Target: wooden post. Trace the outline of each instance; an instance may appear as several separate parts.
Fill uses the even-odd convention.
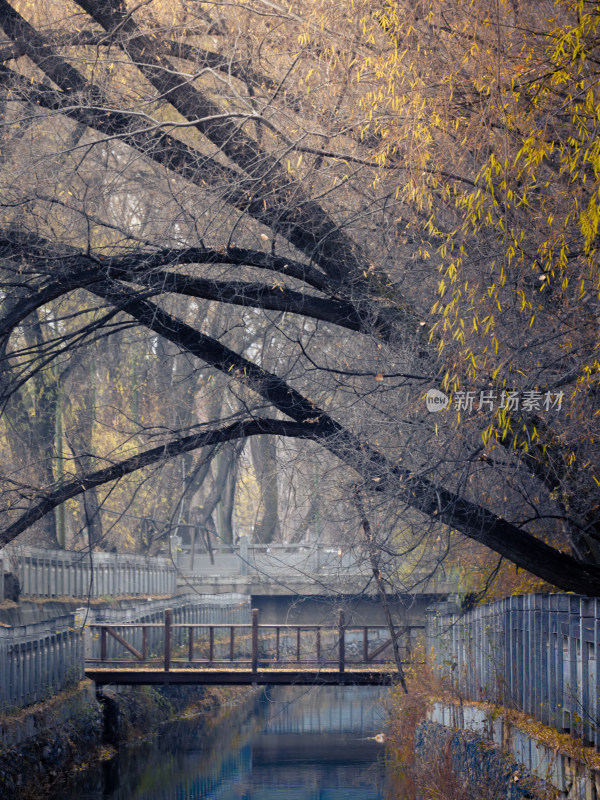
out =
[[[234,647],[234,643],[235,631],[234,626],[230,626],[230,661],[234,661],[234,654],[235,652]]]
[[[146,661],[148,657],[148,631],[147,626],[143,626],[142,631],[142,656],[144,661]]]
[[[300,662],[300,646],[301,630],[299,626],[298,626],[296,630],[296,658],[297,662]]]
[[[212,663],[214,659],[214,628],[211,626],[209,629],[209,662]]]
[[[167,672],[170,670],[171,660],[172,634],[172,629],[173,613],[172,609],[166,609],[165,612],[164,637],[164,671]]]
[[[316,632],[316,658],[318,664],[321,660],[321,631],[320,626]]]
[[[198,530],[196,526],[192,526],[190,530],[190,571],[193,572],[194,568],[195,552],[197,533]]]
[[[276,661],[279,662],[280,660],[280,628],[278,625],[276,628]]]
[[[107,657],[107,632],[105,627],[101,627],[101,651],[100,656],[102,661],[106,661]]]
[[[188,642],[188,659],[191,663],[194,658],[194,628],[190,624],[189,629]]]
[[[339,634],[339,672],[344,674],[345,668],[345,617],[343,609],[339,609],[338,636]]]
[[[368,663],[368,628],[364,626],[363,633],[363,659],[364,663]]]
[[[256,674],[258,665],[258,617],[259,613],[258,609],[252,609],[251,615],[252,623],[252,672]]]

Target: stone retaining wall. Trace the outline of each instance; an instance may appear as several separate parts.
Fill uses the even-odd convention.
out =
[[[523,777],[529,776],[528,780],[550,785],[566,800],[596,800],[600,795],[600,773],[584,763],[586,752],[594,752],[587,748],[581,748],[581,759],[576,758],[569,753],[560,751],[560,747],[543,743],[522,729],[497,710],[471,704],[436,702],[429,713],[428,725],[443,729],[447,736],[456,733],[467,742],[479,742],[484,751],[482,757],[484,765],[496,758],[499,765],[514,765],[513,774],[520,779],[512,782],[523,786]],[[506,797],[512,800],[523,795],[509,793]],[[466,764],[470,762],[465,749]],[[470,745],[469,754],[475,745]]]

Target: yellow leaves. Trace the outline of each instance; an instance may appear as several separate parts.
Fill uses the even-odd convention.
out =
[[[482,433],[482,442],[486,448],[489,444],[491,439],[494,434],[494,424],[492,421],[488,426]]]
[[[584,250],[586,254],[589,254],[598,234],[598,229],[600,221],[600,210],[598,200],[598,190],[590,198],[586,208],[580,213],[579,220],[579,226],[584,238]]]
[[[453,332],[452,338],[457,341],[461,344],[464,345],[465,341],[465,337],[464,330],[458,329]]]
[[[527,309],[531,309],[531,304],[526,298],[525,292],[521,289],[517,289],[517,297],[520,298],[520,308],[519,310],[521,314]]]

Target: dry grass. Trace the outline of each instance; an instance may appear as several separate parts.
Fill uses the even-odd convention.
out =
[[[444,748],[415,757],[415,734],[420,723],[424,721],[434,700],[440,700],[445,691],[427,665],[419,667],[418,674],[407,674],[409,694],[404,694],[399,687],[393,689],[391,702],[392,720],[388,735],[388,763],[391,775],[391,787],[390,796],[404,800],[498,800],[505,795],[505,787],[469,774],[468,768],[459,774],[453,766],[449,740]],[[548,792],[547,800],[555,794]]]

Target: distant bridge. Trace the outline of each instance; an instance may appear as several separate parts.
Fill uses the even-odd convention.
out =
[[[236,545],[226,545],[201,553],[179,552],[177,566],[180,572],[180,583],[188,586],[197,583],[208,593],[239,592],[251,587],[251,594],[286,595],[293,590],[305,595],[357,594],[363,592],[367,586],[371,594],[377,593],[372,581],[372,569],[368,554],[363,547],[344,544],[335,546],[311,543],[303,544],[250,544],[244,535]],[[400,570],[396,576],[400,591],[436,594],[447,594],[456,591],[456,582],[424,568],[407,571],[403,588]],[[398,560],[389,556],[381,562],[384,567],[395,567]]]
[[[259,610],[253,609],[250,624],[173,624],[172,610],[166,609],[164,625],[140,623],[118,625],[98,624],[89,627],[100,639],[100,659],[86,658],[85,675],[99,684],[126,684],[265,685],[269,684],[290,685],[306,684],[339,685],[378,685],[391,683],[397,670],[389,663],[392,656],[392,640],[389,633],[383,634],[380,626],[347,626],[343,610],[338,613],[337,625],[283,625],[259,624]],[[163,633],[162,655],[157,657],[148,652],[148,631],[159,627]],[[402,638],[407,631],[400,628],[394,631],[394,638],[403,642],[403,660],[408,660],[410,639]],[[117,642],[122,650],[109,659],[107,645],[109,636]],[[135,647],[133,632],[138,634]]]
[[[344,544],[337,547],[311,543],[296,545],[252,545],[242,536],[238,545],[223,546],[201,554],[179,553],[178,564],[180,586],[211,594],[230,592],[245,594],[251,598],[252,606],[259,609],[263,623],[321,623],[331,618],[332,606],[343,607],[350,622],[363,625],[386,625],[385,619],[368,555],[363,547]],[[434,576],[424,569],[408,571],[403,581],[401,571],[396,568],[395,581],[397,588],[388,601],[397,624],[423,626],[426,607],[457,593],[457,582],[437,572]],[[387,556],[388,567],[395,568],[394,560]]]
[[[361,624],[385,624],[382,610],[368,555],[363,547],[344,544],[337,547],[312,543],[296,545],[261,545],[251,544],[242,536],[238,545],[224,546],[202,553],[180,552],[178,559],[179,585],[187,591],[191,588],[204,593],[216,594],[233,592],[250,595],[253,607],[260,608],[262,621],[274,624],[280,622],[309,623],[329,619],[332,611],[331,603],[344,607],[349,620]],[[437,602],[457,593],[457,582],[438,571],[432,576],[431,571],[422,568],[406,572],[404,579],[394,560],[388,556],[383,566],[394,572],[395,591],[388,600],[398,622],[406,623],[408,616],[414,624],[424,622],[424,610],[433,602]]]

